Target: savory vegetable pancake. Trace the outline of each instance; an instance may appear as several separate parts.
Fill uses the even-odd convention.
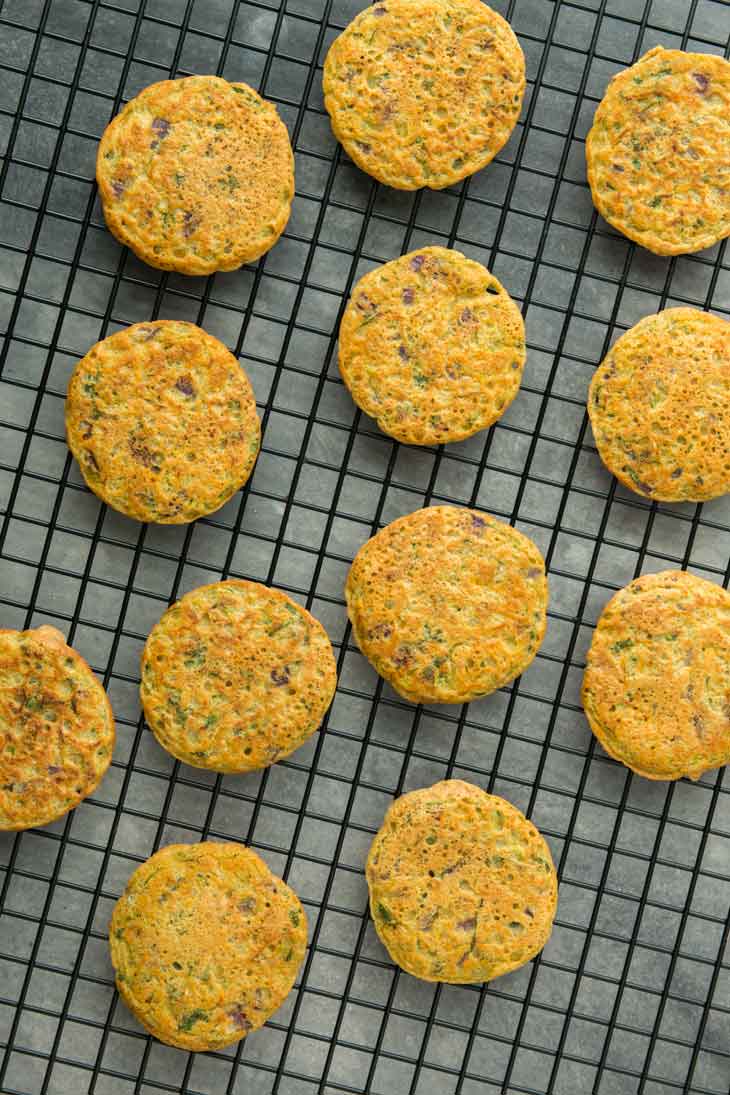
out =
[[[344,380],[359,408],[377,420],[379,427],[399,441],[415,444],[436,444],[464,439],[496,422],[518,391],[525,359],[525,333],[521,313],[499,281],[484,267],[455,251],[440,247],[427,247],[400,257],[364,275],[353,289],[339,331],[339,367]]]
[[[597,211],[621,233],[659,255],[683,254],[707,248],[730,234],[730,63],[718,55],[668,50],[658,46],[646,53],[638,62],[614,76],[598,108],[586,144],[588,179]]]
[[[277,1010],[292,988],[307,945],[307,920],[296,894],[251,850],[239,844],[205,842],[193,845],[175,844],[164,847],[134,871],[115,907],[110,926],[111,957],[120,996],[143,1026],[160,1041],[189,1051],[217,1050],[236,1042],[261,1026]]]
[[[260,257],[274,245],[288,222],[294,190],[293,154],[286,128],[275,108],[245,83],[230,83],[216,76],[193,76],[151,84],[127,104],[105,129],[97,156],[97,180],[105,219],[112,234],[150,266],[192,275],[204,275],[237,268]]]
[[[364,544],[355,557],[346,584],[347,607],[356,643],[375,668],[405,699],[423,703],[461,703],[491,693],[519,676],[534,658],[545,634],[548,593],[544,562],[536,545],[518,530],[476,510],[448,505],[422,509],[392,522]]]
[[[251,384],[239,363],[222,343],[190,322],[158,321],[135,324],[98,342],[78,364],[69,383],[66,404],[67,441],[89,488],[113,508],[136,520],[166,524],[186,523],[220,508],[249,478],[260,447],[260,426]]]
[[[730,491],[730,323],[717,316],[685,306],[646,317],[619,338],[593,376],[587,406],[599,454],[610,471],[625,485],[643,496],[662,501],[704,501]]]
[[[193,766],[224,772],[242,772],[266,767],[297,749],[317,730],[333,698],[336,685],[336,666],[332,648],[324,628],[311,614],[279,590],[251,581],[230,580],[195,588],[165,612],[148,637],[142,657],[141,697],[147,722],[161,745],[177,758]]]
[[[362,10],[332,44],[325,60],[323,78],[324,100],[335,135],[358,166],[383,183],[399,189],[442,188],[476,172],[490,162],[507,141],[518,120],[525,87],[525,65],[523,52],[508,22],[479,0],[384,0]]]
[[[67,813],[96,789],[110,765],[115,737],[114,719],[108,697],[85,660],[67,644],[63,635],[53,627],[45,625],[28,631],[0,630],[0,830],[17,830],[48,824]]]
[[[704,772],[730,762],[730,594],[720,586],[684,571],[667,571],[642,576],[617,593],[604,608],[595,631],[587,659],[582,692],[583,705],[592,731],[610,755],[646,778],[671,780],[686,776],[696,779]]]
[[[392,804],[371,847],[366,867],[371,913],[378,934],[394,962],[417,978],[450,983],[487,982],[526,963],[544,947],[551,933],[557,902],[557,876],[548,846],[538,830],[510,803],[466,782],[451,779],[401,796]]]

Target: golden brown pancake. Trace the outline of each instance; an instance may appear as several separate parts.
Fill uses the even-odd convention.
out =
[[[525,334],[521,313],[499,281],[483,266],[448,248],[427,247],[393,260],[363,276],[352,291],[339,331],[339,367],[344,380],[358,406],[377,421],[381,429],[400,441],[415,444],[436,444],[464,439],[496,422],[518,391],[525,359]]]
[[[203,842],[195,845],[172,844],[161,849],[134,871],[114,910],[110,927],[111,958],[120,996],[143,1026],[160,1041],[189,1051],[217,1050],[236,1042],[260,1026],[277,1010],[292,988],[306,949],[307,929],[306,915],[295,893],[272,873],[254,852],[240,844]]]
[[[186,523],[220,508],[249,478],[260,446],[260,426],[251,384],[237,360],[221,342],[190,322],[158,321],[135,324],[98,342],[77,365],[69,383],[66,404],[67,440],[89,488],[111,507],[136,520],[166,524]]]
[[[661,501],[704,501],[730,491],[730,324],[716,315],[681,306],[647,316],[619,338],[593,376],[587,408],[599,453],[609,470],[626,486],[644,496]]]
[[[64,636],[53,627],[45,625],[28,631],[0,630],[0,830],[18,830],[47,824],[63,816],[96,789],[110,765],[115,737],[114,718],[107,694],[84,659],[66,643]]]
[[[638,578],[616,594],[605,607],[598,622],[589,651],[583,684],[582,701],[590,726],[606,752],[644,777],[670,781],[686,775],[693,779],[730,761],[730,594],[720,586],[684,571],[666,571]]]
[[[318,729],[333,697],[336,685],[336,665],[330,641],[322,625],[312,615],[281,591],[253,581],[229,580],[196,588],[167,610],[150,634],[143,652],[141,694],[146,720],[161,745],[177,758],[193,766],[224,772],[242,772],[263,768],[292,753]]]
[[[557,901],[557,877],[548,846],[536,828],[510,803],[466,782],[451,779],[401,796],[392,804],[371,847],[366,867],[371,913],[378,934],[394,962],[413,975],[425,980],[458,983],[485,982],[515,969],[535,957],[550,937]]]
[[[511,27],[501,16],[479,0],[383,0],[361,11],[331,46],[325,61],[323,77],[324,102],[336,137],[359,167],[380,181],[398,189],[441,188],[456,182],[486,166],[506,143],[518,120],[525,87],[525,58]]]
[[[545,634],[548,591],[544,563],[537,546],[518,530],[481,512],[454,506],[437,506],[416,511],[391,523],[366,542],[356,555],[346,583],[347,607],[357,645],[377,670],[405,699],[423,703],[462,703],[493,692],[521,674],[534,658]]]
[[[113,235],[150,266],[192,275],[203,275],[237,268],[260,257],[274,245],[288,221],[294,190],[293,155],[287,131],[275,108],[244,83],[232,83],[215,76],[193,76],[151,84],[130,101],[108,126],[101,139],[97,160],[97,180],[106,223]]]
[[[636,63],[613,77],[598,108],[586,144],[588,179],[597,211],[621,233],[659,255],[683,254],[707,248],[730,234],[730,63],[718,55],[668,50],[657,45]]]

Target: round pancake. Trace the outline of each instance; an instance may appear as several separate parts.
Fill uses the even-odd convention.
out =
[[[730,234],[730,63],[721,57],[703,53],[688,53],[657,46],[628,68],[613,77],[598,108],[586,144],[588,179],[596,209],[615,229],[660,256],[682,254],[707,248]]]
[[[114,719],[108,697],[85,660],[65,642],[63,634],[47,625],[28,631],[0,630],[0,830],[18,830],[44,825],[60,818],[96,789],[110,765],[115,737]]]
[[[96,174],[105,219],[112,234],[150,266],[192,275],[207,275],[216,271],[233,270],[267,252],[279,238],[289,218],[294,189],[293,155],[287,131],[275,108],[244,83],[230,83],[216,76],[193,76],[151,84],[127,104],[105,129],[98,150]]]
[[[671,308],[645,318],[619,338],[593,376],[587,407],[599,453],[607,468],[626,486],[644,496],[661,501],[704,501],[730,491],[730,322],[690,307]]]
[[[638,578],[616,594],[606,605],[596,627],[587,660],[582,693],[583,705],[592,730],[608,754],[649,779],[673,780],[685,776],[695,779],[706,771],[730,762],[730,594],[720,586],[683,571],[667,571]]]
[[[110,926],[110,948],[119,994],[141,1024],[161,1042],[187,1050],[200,1051],[219,1049],[235,1043],[260,1026],[277,1010],[292,988],[307,945],[307,920],[296,894],[251,850],[239,844],[204,842],[196,845],[174,844],[166,846],[135,870],[115,907]]]
[[[494,423],[518,392],[525,359],[525,334],[521,313],[501,284],[486,268],[455,251],[440,247],[427,247],[398,258],[366,274],[356,285],[344,313],[339,334],[339,368],[357,406],[376,420],[381,429],[400,441],[415,444],[436,444],[464,439]]]
[[[519,531],[481,512],[460,507],[440,506],[420,510],[391,522],[359,549],[348,576],[345,594],[355,639],[363,654],[402,697],[417,703],[461,703],[489,694],[519,676],[534,658],[545,634],[548,590],[543,558],[535,544]]]
[[[514,970],[531,959],[547,944],[557,906],[557,876],[548,846],[534,825],[510,803],[462,780],[447,780],[400,796],[389,809],[371,847],[366,867],[371,913],[377,933],[394,962],[409,973],[424,980],[457,983],[484,982]]]
[[[324,99],[334,133],[356,164],[376,179],[398,189],[443,188],[486,166],[506,143],[518,120],[525,87],[525,65],[523,52],[508,22],[479,0],[385,0],[362,10],[331,46],[325,60],[323,78]]]
[[[89,488],[108,505],[135,520],[165,524],[186,523],[220,508],[249,478],[260,446],[260,427],[252,388],[240,364],[222,343],[192,323],[173,321],[138,323],[97,343],[78,364],[69,382],[66,404],[67,441]]]
[[[336,666],[331,644],[323,627],[312,615],[282,592],[252,581],[231,580],[198,587],[171,607],[151,631],[143,651],[141,697],[146,720],[161,745],[180,760],[195,767],[224,772],[243,772],[266,767],[297,749],[317,730],[332,700],[336,685]]]

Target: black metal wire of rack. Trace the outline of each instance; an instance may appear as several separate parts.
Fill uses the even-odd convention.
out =
[[[400,194],[377,186],[352,166],[332,138],[321,98],[321,60],[333,37],[363,5],[357,0],[112,0],[4,0],[0,5],[0,124],[5,154],[0,173],[0,311],[5,333],[0,358],[0,620],[5,627],[55,623],[103,676],[119,721],[113,768],[97,793],[64,820],[42,830],[0,837],[0,1038],[0,1091],[12,1095],[182,1091],[204,1095],[307,1095],[311,1093],[605,1095],[725,1094],[730,1087],[730,784],[720,771],[692,783],[654,784],[631,775],[596,749],[579,708],[578,687],[590,629],[610,593],[642,571],[685,566],[729,584],[730,503],[667,507],[648,504],[616,487],[597,460],[583,409],[590,374],[618,331],[668,303],[689,303],[730,316],[730,266],[725,245],[682,259],[658,260],[613,234],[592,211],[583,168],[583,138],[608,77],[656,43],[729,55],[730,7],[715,0],[515,0],[492,4],[512,21],[527,55],[529,87],[522,119],[510,143],[485,171],[449,191]],[[266,1028],[221,1054],[187,1055],[150,1040],[117,1001],[105,944],[109,911],[133,868],[163,843],[212,837],[250,843],[302,895],[313,929],[298,988]],[[170,75],[212,71],[251,83],[279,105],[297,153],[297,198],[285,237],[255,268],[202,280],[161,275],[119,248],[104,227],[93,187],[94,147],[107,120],[142,86]],[[354,550],[383,523],[434,500],[481,506],[530,533],[546,554],[552,586],[548,637],[537,660],[515,685],[465,708],[414,709],[378,680],[353,647],[341,589]],[[252,377],[264,424],[264,446],[251,483],[220,512],[185,529],[139,526],[100,506],[84,487],[63,442],[63,398],[70,369],[93,341],[130,322],[157,316],[192,319],[230,344]],[[482,987],[429,986],[396,971],[369,924],[362,866],[368,845],[392,796],[448,775],[460,775],[511,799],[545,831],[560,869],[561,895],[555,934],[541,956],[523,970]],[[231,576],[253,577],[285,588],[321,617],[338,649],[339,689],[322,731],[289,760],[252,777],[218,777],[171,762],[143,728],[137,699],[138,655],[148,629],[172,599],[201,582]],[[529,355],[523,388],[508,413],[485,435],[448,448],[417,450],[394,444],[355,411],[336,373],[338,320],[353,281],[370,266],[429,241],[457,247],[488,265],[524,307]]]

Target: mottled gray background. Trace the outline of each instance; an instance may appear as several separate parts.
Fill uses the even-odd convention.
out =
[[[98,792],[66,819],[41,831],[1,836],[0,975],[1,1092],[28,1095],[115,1095],[183,1091],[205,1095],[308,1095],[366,1091],[386,1095],[590,1095],[726,1094],[730,1085],[730,960],[727,947],[730,894],[730,776],[717,773],[672,785],[634,778],[595,747],[579,706],[578,689],[590,630],[610,593],[641,572],[682,565],[718,582],[728,583],[730,497],[705,505],[652,506],[617,487],[598,462],[583,405],[592,369],[620,330],[666,304],[685,302],[730,316],[730,254],[725,247],[669,261],[636,249],[595,217],[585,182],[583,137],[611,74],[656,43],[718,53],[728,49],[730,7],[710,0],[500,0],[526,52],[529,84],[521,123],[497,161],[464,184],[440,193],[401,194],[372,184],[336,146],[321,102],[321,61],[332,38],[362,5],[361,1],[108,0],[5,0],[0,6],[0,129],[7,154],[0,176],[0,318],[6,334],[0,364],[0,625],[15,628],[48,621],[63,629],[107,683],[119,724],[114,764]],[[164,842],[203,837],[250,842],[298,891],[307,906],[312,939],[299,987],[267,1026],[230,1051],[194,1057],[148,1039],[115,996],[105,938],[110,910],[134,866]],[[467,708],[418,709],[399,700],[354,650],[343,608],[342,585],[352,554],[379,525],[430,501],[474,503],[526,530],[547,554],[551,587],[550,629],[540,656],[517,684]],[[257,266],[206,280],[160,275],[121,250],[104,227],[92,181],[97,139],[120,104],[153,80],[195,72],[248,81],[279,105],[297,150],[297,198],[285,237]],[[198,321],[236,350],[253,381],[265,426],[264,447],[249,487],[212,518],[188,528],[144,528],[105,509],[85,490],[63,442],[63,394],[70,371],[93,340],[131,322],[157,316]],[[365,915],[364,855],[393,795],[453,773],[504,795],[528,813],[547,835],[562,876],[554,935],[538,961],[488,986],[435,988],[394,970]],[[230,575],[273,581],[313,608],[337,645],[341,683],[325,728],[308,745],[264,774],[219,778],[173,763],[139,721],[138,660],[144,637],[170,600],[199,583]],[[336,373],[335,335],[344,294],[363,270],[423,243],[453,244],[487,264],[524,305],[530,351],[522,391],[499,424],[487,433],[443,450],[398,447],[355,410]]]

